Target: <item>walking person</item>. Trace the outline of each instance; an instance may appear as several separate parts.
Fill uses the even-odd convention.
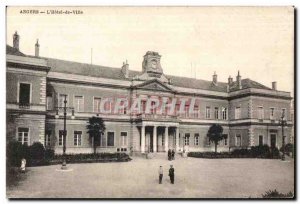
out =
[[[172,159],[173,160],[175,160],[175,153],[174,148],[171,153]]]
[[[22,158],[21,163],[21,167],[20,168],[22,173],[25,173],[26,167],[26,159],[24,158]]]
[[[162,184],[163,173],[163,169],[161,165],[159,168],[159,173],[158,171],[159,175],[159,184]]]
[[[168,153],[168,159],[170,162],[171,158],[171,150],[169,148]]]
[[[169,175],[171,183],[172,184],[174,184],[175,175],[175,171],[172,164],[171,166],[170,164]]]

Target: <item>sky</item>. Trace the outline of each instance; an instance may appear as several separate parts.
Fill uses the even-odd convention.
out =
[[[99,65],[121,68],[123,61],[128,60],[130,70],[142,71],[143,55],[148,51],[155,51],[162,55],[161,64],[165,74],[211,80],[214,72],[218,74],[218,81],[227,82],[229,75],[235,78],[239,69],[242,78],[250,78],[271,88],[271,81],[277,81],[277,89],[294,93],[294,7],[76,7],[72,8],[56,7],[7,7],[7,44],[12,45],[12,36],[16,30],[20,36],[20,50],[26,54],[34,55],[34,43],[39,39],[41,56],[86,63],[91,63]],[[71,14],[61,14],[51,15],[46,13],[51,10],[67,10],[77,9],[84,13],[77,15]],[[24,9],[33,9],[47,12],[44,14],[29,14],[19,13]]]

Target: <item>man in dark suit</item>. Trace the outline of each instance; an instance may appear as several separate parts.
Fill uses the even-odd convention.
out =
[[[168,159],[169,161],[173,158],[171,158],[172,155],[170,154],[172,154],[170,149],[168,149]]]
[[[171,153],[172,160],[175,160],[175,153],[174,148]]]
[[[161,165],[159,168],[159,184],[162,184],[163,173],[163,169]]]
[[[171,166],[170,164],[169,175],[171,182],[171,184],[174,184],[175,175],[175,171],[172,164]]]

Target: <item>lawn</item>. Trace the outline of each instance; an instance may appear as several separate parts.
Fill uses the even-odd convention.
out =
[[[131,162],[112,163],[69,164],[70,171],[64,172],[56,170],[60,168],[59,165],[36,167],[28,168],[27,176],[25,180],[20,181],[18,185],[7,188],[7,196],[10,198],[238,198],[259,197],[268,190],[275,189],[280,192],[285,193],[290,191],[294,192],[294,165],[293,161],[283,162],[279,160],[259,159],[210,159],[188,158],[179,158],[174,161],[170,162],[160,155],[159,158],[152,159],[134,158]],[[175,185],[170,184],[168,174],[169,164],[173,164],[175,171]],[[158,185],[158,168],[161,164],[164,168],[163,184]]]

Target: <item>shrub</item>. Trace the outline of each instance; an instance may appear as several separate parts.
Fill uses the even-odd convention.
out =
[[[271,153],[270,157],[273,158],[279,158],[280,157],[280,153],[279,149],[275,147],[276,148],[271,148],[270,151],[271,149]]]
[[[240,157],[251,157],[251,151],[247,149],[243,149],[245,148],[241,149],[236,149],[231,152],[231,154],[239,158]]]
[[[294,154],[295,150],[294,152],[294,144],[289,143],[285,145],[285,153],[289,155],[292,154]],[[281,153],[282,151],[282,146],[280,149]]]
[[[290,190],[290,192],[286,194],[280,193],[275,189],[276,190],[270,190],[266,192],[266,193],[261,196],[264,198],[293,198],[294,196],[294,195]]]
[[[261,146],[257,146],[251,147],[251,153],[253,156],[254,157],[262,158],[266,158],[270,157],[270,152],[271,154],[270,147],[267,145],[263,145]]]
[[[33,143],[30,147],[25,144],[22,145],[20,142],[13,141],[8,143],[7,148],[7,165],[9,166],[20,167],[21,163],[21,159],[24,158],[26,159],[26,166],[33,166],[44,165],[48,164],[50,159],[54,158],[54,151],[52,150],[48,150],[46,151],[44,147],[41,143],[37,142]]]
[[[45,152],[45,158],[46,160],[50,160],[54,158],[55,156],[55,151],[52,149],[46,149]]]
[[[231,152],[222,152],[218,153],[210,152],[189,152],[188,155],[189,157],[204,158],[265,158],[276,159],[280,158],[279,150],[276,148],[271,148],[266,145],[262,145],[264,146],[259,146],[251,147],[251,149],[247,149],[243,148],[244,149],[236,149]]]
[[[10,166],[20,166],[21,162],[21,159],[24,158],[27,160],[30,160],[29,147],[26,145],[22,145],[20,142],[14,141],[7,143],[7,156],[6,154],[7,161],[7,165]]]
[[[289,143],[285,145],[285,152],[287,152],[292,153],[294,150],[294,145],[290,143]]]
[[[43,145],[39,142],[37,142],[33,143],[30,147],[30,158],[33,160],[43,160],[45,157],[45,149]]]
[[[120,161],[129,161],[131,160],[129,156],[127,154],[123,153],[97,153],[95,154],[66,154],[65,156],[67,163],[76,163],[95,162],[101,162]],[[63,155],[55,155],[51,163],[60,163],[63,159]]]

